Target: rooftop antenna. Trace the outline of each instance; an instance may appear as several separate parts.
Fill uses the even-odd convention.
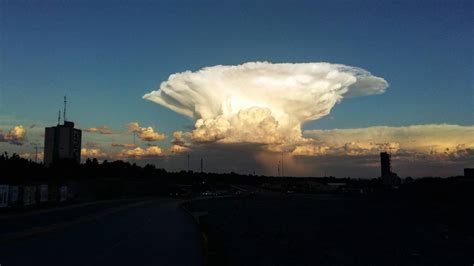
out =
[[[64,108],[63,113],[64,111],[63,116],[64,124],[66,121],[66,103],[67,105],[66,94],[64,97]]]
[[[58,115],[58,125],[60,125],[61,114],[61,110],[59,108]]]

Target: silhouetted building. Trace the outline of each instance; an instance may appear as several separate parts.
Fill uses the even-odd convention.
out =
[[[385,152],[381,152],[380,154],[381,166],[381,173],[382,183],[386,186],[394,187],[399,185],[401,181],[397,174],[391,171],[391,156],[389,153]]]
[[[389,153],[385,152],[381,152],[380,154],[381,166],[381,174],[382,178],[391,175],[391,157]]]
[[[474,178],[474,168],[464,168],[464,177]]]
[[[49,166],[49,165],[67,161],[79,164],[81,159],[81,138],[82,134],[81,130],[74,128],[74,123],[69,121],[64,121],[64,124],[45,128],[44,157],[44,163]]]

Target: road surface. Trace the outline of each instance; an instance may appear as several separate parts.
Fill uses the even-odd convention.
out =
[[[201,235],[192,218],[179,208],[179,201],[171,199],[160,199],[151,201],[122,203],[119,207],[109,203],[104,209],[94,205],[90,214],[86,208],[57,210],[14,219],[0,219],[1,233],[5,231],[5,227],[11,222],[11,227],[16,229],[9,232],[9,237],[0,239],[0,266],[19,265],[129,265],[203,265],[203,259]],[[38,226],[27,229],[35,221]],[[75,217],[71,213],[81,213],[80,217]],[[64,213],[64,221],[59,221]],[[47,226],[49,221],[53,221],[51,226]]]

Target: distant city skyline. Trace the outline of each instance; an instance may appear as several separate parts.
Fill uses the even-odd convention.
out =
[[[4,2],[0,3],[0,76],[0,152],[16,153],[34,159],[35,146],[44,146],[44,128],[56,125],[58,110],[62,109],[64,95],[68,96],[68,118],[82,130],[82,157],[156,164],[169,170],[186,170],[188,153],[191,158],[191,168],[198,172],[200,158],[205,158],[207,171],[249,173],[276,175],[282,152],[285,158],[285,174],[300,176],[376,177],[380,176],[379,155],[381,151],[393,152],[392,166],[399,176],[462,175],[463,168],[472,166],[474,159],[473,26],[472,1],[406,1],[390,2],[368,1],[323,3],[278,1],[199,2],[149,1],[144,2],[88,1],[61,3],[52,1],[38,2]],[[377,88],[363,97],[348,97],[355,86],[348,83],[349,93],[339,91],[337,103],[317,119],[301,120],[301,131],[288,140],[291,131],[283,131],[286,117],[294,108],[273,107],[262,101],[263,95],[289,93],[281,98],[296,101],[309,98],[302,93],[300,100],[289,82],[277,92],[274,80],[293,79],[303,83],[293,66],[320,61],[369,70],[372,77],[384,79],[388,88],[368,82],[358,83],[358,87]],[[226,112],[221,105],[209,111],[192,110],[199,104],[192,93],[162,104],[159,95],[147,102],[143,96],[158,90],[163,81],[178,92],[186,91],[171,83],[170,74],[178,79],[183,72],[192,70],[193,88],[200,93],[225,94],[234,80],[210,78],[199,74],[203,68],[219,71],[219,65],[239,67],[249,62],[260,64],[263,72],[237,73],[240,83],[252,90],[246,82],[262,77],[270,93],[258,95],[256,101],[249,96],[227,99],[233,108],[223,117],[232,125],[221,133],[222,126],[208,126]],[[242,115],[266,117],[267,128],[258,133],[251,124],[232,124],[239,110]],[[189,110],[175,105],[176,99],[187,103],[194,101]],[[314,72],[299,69],[301,75],[319,78]],[[291,69],[267,70],[291,62]],[[343,84],[346,70],[340,70],[339,84]],[[268,132],[281,132],[280,137]],[[323,102],[314,102],[319,109]],[[207,100],[199,103],[208,106]]]

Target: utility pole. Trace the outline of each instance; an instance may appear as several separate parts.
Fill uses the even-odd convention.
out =
[[[189,173],[190,169],[190,156],[188,152],[187,157],[187,170]]]
[[[35,163],[37,163],[38,149],[38,144],[35,144]]]
[[[64,124],[66,121],[66,105],[67,103],[66,98],[66,94],[64,97],[64,108],[63,113],[64,111],[63,116]]]
[[[59,108],[58,115],[58,122],[57,124],[59,127],[60,123],[61,115],[61,111]]]
[[[283,159],[284,159],[283,155],[284,157],[284,153],[282,150],[281,159],[281,176],[284,176]]]
[[[137,148],[136,147],[135,140],[135,133],[134,131],[132,132],[133,136],[133,145],[134,145],[133,149]],[[136,163],[136,155],[137,154],[133,153],[133,159],[132,157],[133,163]]]
[[[203,173],[203,160],[201,157],[200,164],[200,172]]]
[[[277,176],[280,176],[280,161],[278,161],[277,168]]]

